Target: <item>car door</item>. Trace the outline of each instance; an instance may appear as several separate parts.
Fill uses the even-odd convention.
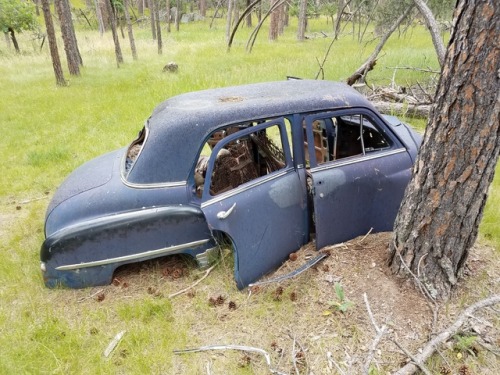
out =
[[[314,216],[316,231],[316,247],[319,249],[327,245],[342,242],[371,231],[376,232],[391,230],[405,189],[411,175],[412,162],[406,148],[380,119],[368,110],[353,109],[306,117],[307,138],[315,141],[308,144],[314,208]]]
[[[202,197],[201,207],[211,230],[223,232],[229,236],[233,245],[235,257],[234,273],[237,286],[241,289],[277,267],[287,258],[290,253],[300,248],[307,238],[306,230],[307,226],[306,197],[301,181],[293,166],[291,155],[283,119],[278,119],[241,130],[222,139],[213,149],[208,164]],[[262,161],[275,146],[282,149],[281,161],[277,162],[275,167],[269,168]],[[273,148],[255,142],[256,138],[269,139],[269,133],[274,133]],[[233,150],[246,144],[248,155]],[[257,172],[248,168],[257,163]],[[247,178],[238,180],[240,175]]]

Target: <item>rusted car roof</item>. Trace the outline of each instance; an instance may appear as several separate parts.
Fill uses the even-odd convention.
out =
[[[360,94],[349,86],[337,82],[309,80],[288,80],[206,90],[183,94],[166,100],[156,108],[147,123],[147,138],[142,151],[127,178],[129,182],[140,184],[156,184],[178,182],[186,180],[197,156],[202,143],[215,128],[225,125],[289,114],[339,108],[362,107],[373,108],[371,104]]]

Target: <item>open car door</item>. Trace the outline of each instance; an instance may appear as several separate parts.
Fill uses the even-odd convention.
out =
[[[259,124],[250,124],[232,134],[221,139],[213,148],[208,164],[203,190],[201,207],[211,230],[225,233],[231,239],[235,256],[234,274],[238,288],[242,289],[277,267],[293,252],[297,250],[307,239],[307,227],[306,196],[303,185],[293,165],[284,120],[278,119]]]
[[[312,179],[312,191],[314,206],[314,217],[316,229],[316,246],[318,250],[325,246],[345,241],[367,233],[371,230],[375,232],[391,230],[405,189],[411,175],[412,161],[406,149],[398,139],[382,121],[368,110],[360,109],[351,109],[306,117],[306,130],[308,154],[310,161],[310,175]]]

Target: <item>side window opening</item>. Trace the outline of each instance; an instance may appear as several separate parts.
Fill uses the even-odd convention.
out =
[[[312,122],[312,131],[314,146],[314,151],[318,165],[337,160],[355,156],[364,155],[371,152],[383,150],[390,147],[390,142],[369,117],[363,114],[348,115],[328,117],[316,119]],[[308,143],[306,130],[304,128],[304,134],[306,154],[308,156]]]
[[[127,176],[136,160],[142,148],[145,138],[146,133],[145,128],[142,128],[137,137],[130,145],[127,151],[127,155],[125,161],[125,176]]]
[[[214,196],[235,188],[243,184],[286,167],[286,160],[281,139],[280,126],[272,125],[266,128],[242,136],[226,144],[216,155],[210,185],[210,195]],[[202,197],[208,163],[211,156],[201,154],[195,172],[195,180],[197,195]],[[213,133],[207,142],[210,151],[221,141],[229,135],[246,128],[257,125],[257,123],[251,123],[244,126],[233,126]]]

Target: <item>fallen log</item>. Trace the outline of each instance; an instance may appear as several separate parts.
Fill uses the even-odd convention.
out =
[[[389,114],[395,114],[407,116],[416,117],[428,118],[432,106],[427,104],[420,104],[400,103],[377,101],[373,101],[371,102],[378,111],[382,113]]]

